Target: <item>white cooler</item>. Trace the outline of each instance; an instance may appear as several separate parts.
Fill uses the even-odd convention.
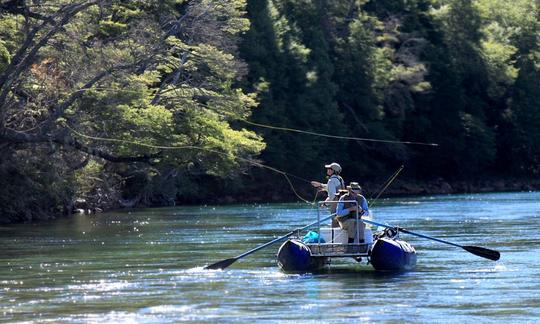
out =
[[[346,231],[341,229],[342,228],[322,228],[320,230],[320,234],[321,236],[325,241],[327,243],[348,244],[348,236]]]
[[[346,231],[340,228],[332,228],[326,227],[324,228],[320,228],[320,233],[321,237],[325,240],[325,243],[346,244],[348,243],[348,236]],[[366,228],[364,232],[364,237],[365,243],[369,244],[373,244],[373,235],[371,229]]]

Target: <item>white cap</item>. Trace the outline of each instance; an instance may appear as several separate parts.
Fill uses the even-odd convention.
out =
[[[338,173],[340,173],[342,170],[341,166],[338,163],[334,162],[333,163],[326,165],[325,166],[326,169],[331,169]]]

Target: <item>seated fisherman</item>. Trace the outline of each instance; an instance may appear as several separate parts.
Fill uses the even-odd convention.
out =
[[[356,213],[359,212],[358,219],[360,220],[361,216],[369,213],[367,200],[361,195],[361,186],[356,182],[351,182],[349,186],[347,186],[348,192],[339,199],[337,206],[337,214],[336,218],[340,227],[348,232],[348,243],[355,243],[356,227]],[[363,243],[365,225],[361,220],[358,229],[359,237],[356,243]],[[358,203],[350,202],[346,201],[355,201]]]

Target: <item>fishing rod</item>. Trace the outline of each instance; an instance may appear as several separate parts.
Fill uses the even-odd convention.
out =
[[[371,205],[373,206],[382,193],[387,189],[390,185],[398,176],[400,172],[404,169],[404,165],[401,165],[397,171],[386,181],[382,188],[374,199],[370,198]]]

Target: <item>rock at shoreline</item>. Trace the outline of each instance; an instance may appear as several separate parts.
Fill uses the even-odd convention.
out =
[[[73,204],[73,208],[77,210],[78,209],[87,209],[88,207],[88,203],[85,199],[81,198],[76,198]]]

